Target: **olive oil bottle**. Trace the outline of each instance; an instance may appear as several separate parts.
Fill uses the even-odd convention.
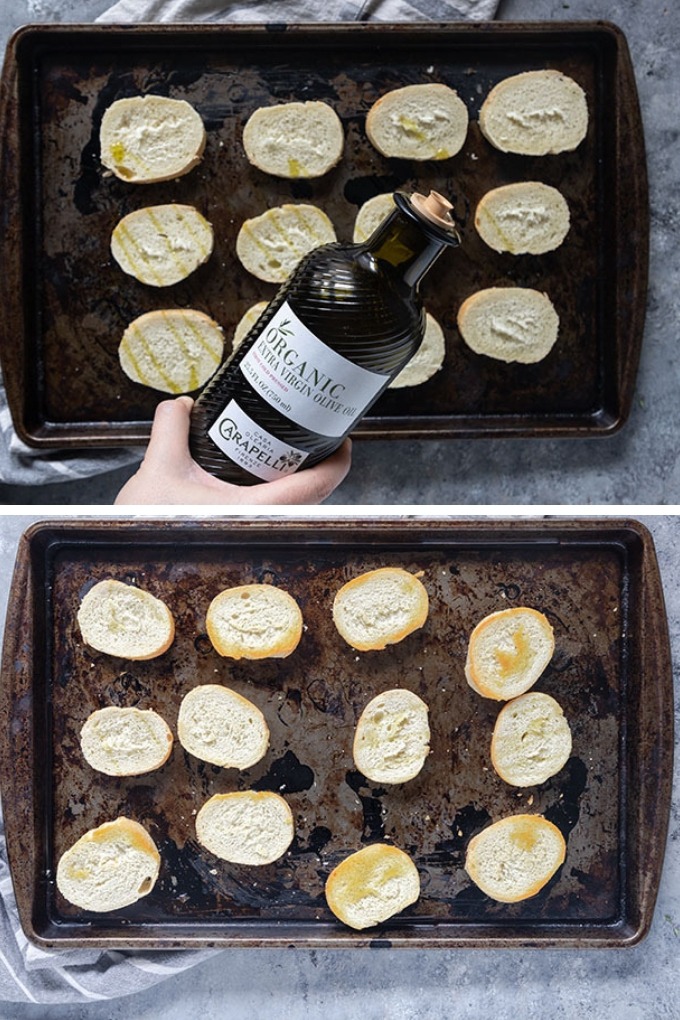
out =
[[[428,196],[395,194],[395,210],[362,245],[335,243],[316,248],[303,259],[238,348],[201,394],[192,413],[190,444],[193,457],[203,468],[224,481],[249,484],[272,480],[316,464],[334,452],[419,347],[423,337],[425,316],[418,293],[418,283],[444,249],[461,243],[450,214],[451,204],[434,191]]]

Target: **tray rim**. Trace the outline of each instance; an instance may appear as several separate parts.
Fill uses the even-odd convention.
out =
[[[584,414],[490,415],[480,423],[481,415],[414,416],[410,418],[366,417],[353,432],[353,439],[542,438],[604,438],[615,434],[625,425],[631,411],[644,334],[649,266],[649,199],[644,133],[635,76],[626,36],[615,23],[607,20],[540,22],[372,22],[200,24],[28,24],[16,30],[8,42],[0,83],[0,169],[7,184],[7,203],[0,227],[0,249],[9,268],[0,282],[0,296],[8,313],[2,322],[22,321],[23,331],[0,324],[0,354],[11,417],[19,438],[31,447],[47,450],[57,448],[111,448],[146,444],[150,433],[150,422],[30,423],[31,396],[26,392],[26,326],[22,310],[24,252],[19,197],[18,173],[14,173],[8,137],[18,138],[18,54],[27,39],[44,36],[47,40],[91,33],[137,39],[143,37],[212,36],[285,33],[368,32],[378,35],[397,35],[406,29],[423,37],[446,30],[462,37],[486,40],[517,37],[530,32],[548,37],[566,33],[583,38],[597,31],[608,37],[616,48],[616,143],[613,164],[632,152],[632,172],[627,176],[626,201],[616,194],[616,264],[617,348],[609,384],[615,388],[613,404]],[[630,99],[626,124],[619,100],[623,91]],[[633,258],[629,238],[636,238]]]
[[[166,545],[194,532],[197,542],[224,537],[225,528],[232,532],[231,542],[256,537],[261,545],[279,543],[282,537],[306,529],[312,547],[324,537],[336,535],[342,543],[355,545],[358,531],[366,542],[393,542],[407,529],[405,543],[412,547],[424,541],[433,549],[449,535],[449,544],[523,546],[540,541],[555,545],[555,531],[567,532],[569,545],[595,541],[608,544],[634,543],[639,552],[640,600],[664,607],[663,589],[652,536],[643,524],[631,518],[601,518],[545,520],[465,520],[372,518],[314,519],[286,517],[270,519],[132,520],[54,519],[32,523],[20,538],[9,602],[0,676],[0,712],[5,733],[0,745],[0,775],[10,867],[22,926],[29,940],[43,948],[103,947],[110,948],[178,948],[196,946],[335,948],[375,946],[413,948],[567,948],[625,947],[636,945],[649,932],[659,885],[671,804],[673,749],[673,684],[667,614],[640,612],[638,637],[645,645],[639,659],[650,664],[641,681],[640,726],[653,735],[651,758],[659,783],[638,785],[638,814],[654,824],[637,825],[628,814],[622,821],[627,852],[633,855],[634,874],[626,876],[624,918],[608,923],[527,922],[501,927],[489,922],[415,924],[403,929],[373,930],[368,935],[355,932],[315,932],[313,922],[277,922],[274,936],[249,935],[242,924],[239,936],[212,929],[207,921],[200,935],[183,931],[196,922],[181,922],[172,926],[177,935],[64,935],[53,929],[46,935],[35,931],[34,913],[38,884],[32,885],[39,863],[38,820],[32,781],[22,788],[14,762],[35,752],[31,736],[22,729],[17,701],[31,692],[35,644],[45,637],[34,633],[34,611],[40,571],[55,544],[67,544],[79,535],[101,532],[107,541],[131,542],[137,532],[141,541]],[[635,762],[640,775],[651,763]]]

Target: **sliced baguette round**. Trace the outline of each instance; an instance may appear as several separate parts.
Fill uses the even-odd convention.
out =
[[[170,286],[184,280],[208,259],[213,249],[213,232],[211,224],[192,206],[173,203],[142,208],[126,215],[116,226],[111,237],[112,255],[122,270],[146,285],[158,287]]]
[[[281,857],[289,847],[294,837],[294,821],[291,809],[285,799],[276,793],[267,791],[247,791],[214,795],[202,806],[196,817],[196,830],[198,842],[216,856],[231,863],[257,866],[269,864]]]
[[[173,740],[172,732],[161,716],[151,709],[142,710],[132,707],[127,708],[108,706],[91,714],[83,725],[80,735],[81,749],[88,764],[97,771],[114,776],[140,775],[160,768],[167,760],[172,750]]]
[[[350,855],[334,868],[326,881],[325,892],[328,905],[337,918],[351,928],[359,930],[382,923],[418,900],[420,893],[420,877],[415,864],[405,852],[392,845],[376,843],[368,846]]]
[[[314,178],[322,176],[340,161],[344,145],[344,131],[339,117],[327,103],[319,101],[294,102],[259,108],[248,119],[243,131],[243,144],[249,162],[268,174],[284,178]]]
[[[505,818],[489,826],[473,837],[468,845],[464,867],[472,881],[489,897],[500,902],[517,902],[534,896],[545,886],[565,860],[566,843],[559,829],[541,815],[521,814]]]
[[[266,301],[256,303],[246,310],[244,314],[237,324],[235,328],[232,340],[232,351],[236,351],[255,324],[269,305],[270,303]]]
[[[205,313],[190,309],[167,309],[148,312],[135,319],[126,329],[119,347],[119,358],[122,369],[132,381],[166,393],[174,394],[189,393],[202,387],[219,367],[223,354],[224,342],[222,328]]]
[[[454,90],[441,83],[428,83],[407,86],[390,91],[376,101],[368,112],[366,120],[366,133],[373,146],[384,156],[422,161],[447,159],[458,153],[465,142],[469,121],[467,107]]]
[[[476,353],[509,363],[514,362],[525,364],[537,363],[548,355],[556,342],[559,329],[559,317],[552,303],[546,294],[528,288],[514,287],[494,287],[477,292],[468,297],[459,308],[457,319],[459,331],[465,343]]]
[[[549,69],[521,73],[502,80],[491,90],[480,109],[479,124],[481,132],[492,145],[503,152],[539,156],[574,150],[585,138],[588,125],[588,108],[584,91],[573,79],[557,70]]]
[[[378,783],[399,784],[413,779],[421,770],[429,753],[430,731],[428,719],[428,707],[423,700],[414,693],[405,689],[392,689],[379,694],[366,705],[357,723],[353,746],[353,756],[357,769],[368,779]]]
[[[328,216],[318,207],[307,204],[287,203],[268,210],[260,215],[244,221],[237,236],[236,253],[244,268],[265,282],[280,283],[285,281],[304,256],[318,246],[336,241],[336,233]]]
[[[420,385],[432,378],[443,366],[446,350],[444,333],[438,322],[430,313],[426,313],[425,330],[422,342],[416,352],[401,371],[389,385],[388,389],[396,389]]]
[[[506,702],[523,694],[535,684],[549,663],[554,651],[554,635],[552,627],[546,617],[537,610],[527,607],[515,607],[490,614],[477,624],[470,637],[465,668],[465,676],[470,687],[484,697]]]
[[[429,600],[427,591],[418,577],[401,568],[387,567],[367,572],[354,578],[341,587],[335,595],[332,612],[334,623],[341,636],[354,648],[361,651],[383,649],[389,644],[397,643],[425,624],[429,609]]]
[[[207,684],[195,687],[185,695],[180,705],[177,723],[178,738],[185,750],[199,759],[224,768],[246,769],[260,761],[266,753],[269,745],[269,730],[265,717],[258,707],[235,691],[217,684]]]
[[[188,173],[201,161],[206,142],[206,132],[200,115],[187,101],[152,95],[146,95],[117,100],[104,112],[100,132],[101,162],[119,178],[130,183],[150,183],[170,180]]]
[[[159,874],[161,859],[154,842],[144,827],[135,821],[124,817],[119,817],[87,832],[61,856],[57,866],[56,883],[60,893],[72,904],[87,911],[104,912],[120,909],[137,901],[153,889]]]
[[[353,230],[353,243],[364,243],[374,232],[377,228],[396,208],[392,192],[377,195],[366,201],[358,211]]]
[[[494,728],[491,745],[491,759],[495,770],[504,781],[511,785],[522,788],[541,784],[561,770],[569,758],[572,747],[572,739],[569,725],[558,702],[547,694],[532,691],[514,699],[504,706],[497,718]]]
[[[570,224],[569,207],[563,195],[555,188],[540,182],[527,181],[506,185],[487,192],[477,205],[475,216],[475,228],[485,243],[497,252],[515,254],[541,254],[554,250],[562,244],[568,232]]]
[[[206,615],[206,629],[211,642],[220,655],[235,659],[258,659],[271,657],[280,658],[290,655],[296,649],[302,634],[303,620],[299,605],[287,591],[269,584],[249,584],[227,589],[221,592],[212,600]]]
[[[143,590],[113,579],[108,579],[95,584],[83,597],[77,615],[77,620],[84,643],[95,650],[130,660],[147,660],[162,655],[174,641],[175,626],[172,614],[163,601]]]

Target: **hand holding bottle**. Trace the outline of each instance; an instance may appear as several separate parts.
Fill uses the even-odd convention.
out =
[[[237,505],[241,504],[310,505],[323,502],[343,480],[349,470],[351,457],[351,443],[348,439],[331,457],[307,471],[286,476],[271,482],[245,487],[223,482],[202,469],[191,457],[188,442],[192,399],[187,396],[161,402],[156,409],[149,446],[138,470],[122,488],[116,499],[116,504],[134,504]]]

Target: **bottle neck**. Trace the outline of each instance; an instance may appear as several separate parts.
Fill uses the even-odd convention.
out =
[[[366,248],[375,260],[389,263],[409,288],[415,288],[445,248],[460,243],[456,230],[448,231],[427,222],[414,209],[406,196],[397,193],[395,197],[396,209],[379,226],[366,243]]]

